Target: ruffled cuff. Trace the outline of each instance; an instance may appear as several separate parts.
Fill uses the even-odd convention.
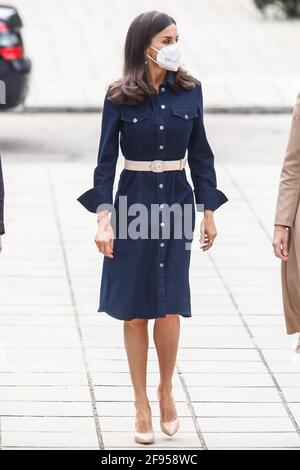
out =
[[[112,189],[105,187],[95,187],[88,190],[81,195],[77,199],[87,210],[93,213],[97,213],[100,210],[107,210],[111,211],[113,202],[112,201]]]
[[[0,223],[0,235],[6,234],[5,233],[5,228],[3,223]]]
[[[199,187],[194,189],[195,199],[196,199],[197,211],[202,211],[207,209],[211,210],[215,210],[223,204],[227,202],[228,200],[227,196],[220,190],[216,188],[210,187]],[[204,204],[204,209],[203,207]]]

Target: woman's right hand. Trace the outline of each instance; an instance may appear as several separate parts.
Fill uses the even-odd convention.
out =
[[[109,218],[109,212],[106,210],[98,213],[97,221],[98,225],[96,234],[95,238],[95,242],[98,248],[98,250],[106,256],[113,258],[113,250],[114,240],[115,236]]]
[[[272,245],[273,247],[273,251],[276,257],[278,257],[284,261],[288,261],[288,252],[289,234],[290,228],[282,225],[275,225],[274,230],[273,241]]]

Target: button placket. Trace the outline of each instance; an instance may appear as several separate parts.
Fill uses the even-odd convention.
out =
[[[157,297],[158,317],[164,317],[166,313],[165,272],[165,257],[166,249],[162,247],[162,243],[164,247],[165,245],[162,241],[165,223],[161,220],[162,212],[160,209],[159,214],[159,221],[157,247],[158,252],[157,265],[158,272],[157,279]],[[153,108],[155,113],[155,117],[157,125],[157,158],[164,161],[164,146],[165,132],[161,132],[165,129],[164,113],[163,111],[166,107],[165,103],[160,104],[158,96],[155,96],[153,104]],[[161,210],[164,206],[165,200],[165,174],[163,171],[156,174],[157,194],[157,202]]]
[[[164,150],[164,145],[165,133],[163,132],[158,134],[158,146],[160,155],[162,155],[162,154]],[[165,127],[163,123],[162,122],[159,126],[159,128],[161,131],[165,129]],[[164,103],[160,105],[161,109],[163,109],[163,111],[166,107]]]
[[[166,245],[163,241],[164,236],[165,224],[163,220],[163,214],[162,210],[159,211],[160,217],[159,229],[158,252],[158,297],[159,315],[163,317],[165,316],[165,255],[166,251],[162,248]],[[161,210],[164,207],[165,197],[165,172],[157,173],[158,181],[158,203]]]

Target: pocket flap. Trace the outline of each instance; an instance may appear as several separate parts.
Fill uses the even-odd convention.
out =
[[[127,122],[132,122],[130,123],[135,124],[146,119],[150,116],[150,112],[145,112],[143,113],[122,113],[121,115],[121,119]]]
[[[174,115],[186,120],[192,119],[198,116],[198,113],[196,108],[173,108],[173,113]]]

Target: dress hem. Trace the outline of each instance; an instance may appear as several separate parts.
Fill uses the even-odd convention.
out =
[[[96,311],[99,313],[105,313],[116,319],[125,321],[129,321],[135,319],[147,319],[147,320],[159,318],[165,318],[167,315],[172,314],[177,314],[183,317],[187,318],[192,317],[191,312],[179,312],[173,313],[175,312],[170,312],[167,314],[161,315],[157,315],[155,316],[152,314],[145,316],[134,316],[126,318],[122,318],[111,312],[106,309],[105,310],[100,308]]]

